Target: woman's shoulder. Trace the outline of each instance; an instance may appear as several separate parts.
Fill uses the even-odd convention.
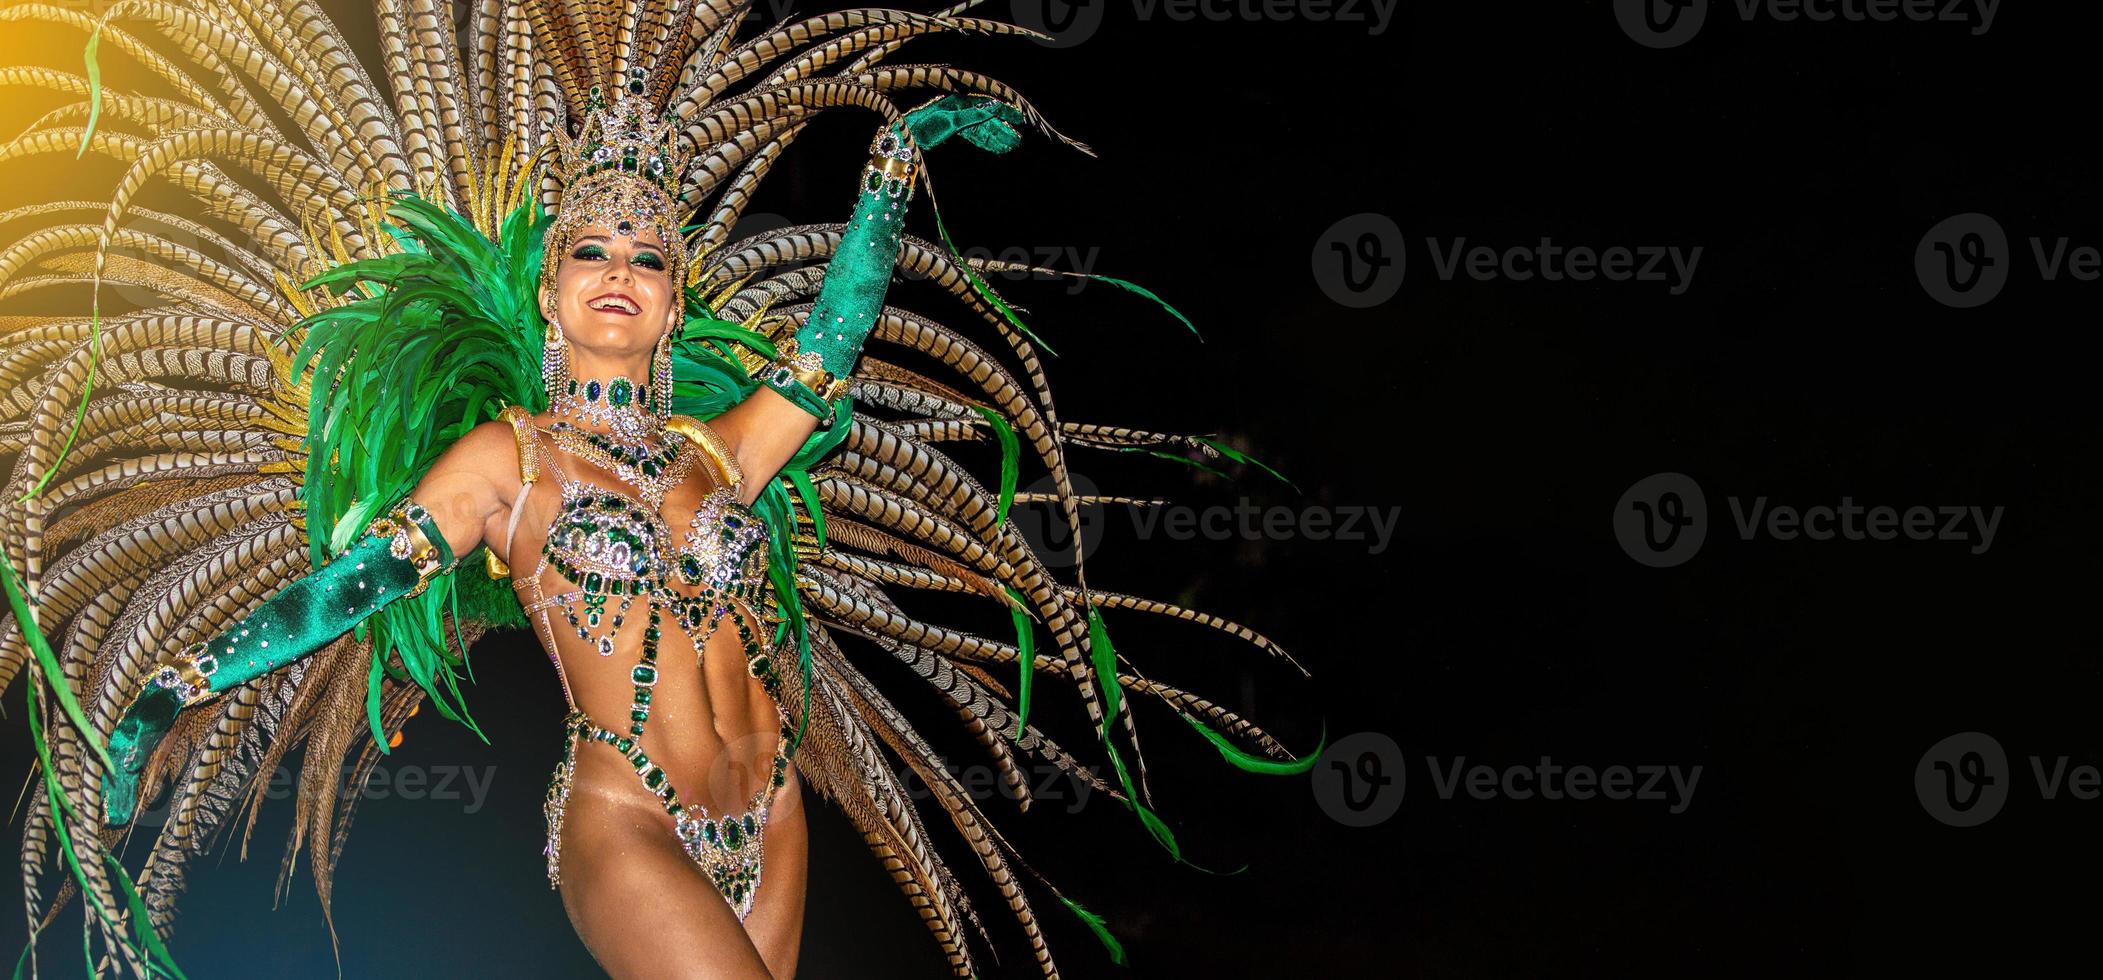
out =
[[[444,451],[434,468],[454,468],[473,471],[501,485],[517,486],[522,481],[523,473],[519,463],[530,458],[525,451],[531,444],[520,438],[521,433],[507,410],[506,416],[478,424],[470,429]],[[530,416],[525,421],[525,432],[530,433]]]

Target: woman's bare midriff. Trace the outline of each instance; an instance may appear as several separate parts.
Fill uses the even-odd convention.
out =
[[[764,870],[752,912],[742,925],[713,885],[678,845],[672,817],[626,759],[609,746],[580,740],[559,855],[564,903],[577,930],[602,966],[615,976],[741,977],[792,974],[802,918],[806,849],[799,784],[794,766],[773,804],[764,834]],[[680,800],[718,815],[744,812],[766,784],[782,723],[774,702],[748,668],[733,614],[722,617],[699,658],[687,633],[666,616],[659,629],[658,677],[640,746],[678,791]],[[635,690],[631,672],[640,659],[648,602],[639,598],[630,606],[608,656],[578,636],[557,609],[529,618],[544,651],[553,645],[560,679],[573,705],[599,724],[625,733]],[[530,574],[545,543],[549,522],[560,506],[560,475],[544,472],[527,498],[508,562],[516,579]],[[685,482],[668,493],[659,513],[675,534],[684,530],[694,509],[712,486],[706,467],[698,464]],[[616,477],[567,454],[558,454],[563,470],[573,477],[633,495]],[[576,588],[549,567],[538,584],[544,596]],[[527,584],[515,582],[523,604],[532,602]],[[560,730],[560,719],[550,719],[550,734]]]

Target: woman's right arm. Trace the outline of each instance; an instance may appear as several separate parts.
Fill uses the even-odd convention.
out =
[[[511,556],[505,553],[509,511],[522,485],[517,460],[517,443],[510,423],[499,420],[477,425],[445,451],[409,496],[429,510],[441,533],[457,555],[465,555],[486,542],[507,565]]]
[[[181,709],[213,699],[227,690],[315,652],[396,599],[421,592],[431,578],[447,572],[488,537],[486,528],[508,524],[508,509],[520,484],[511,425],[492,421],[475,427],[445,451],[411,493],[383,510],[347,548],[323,566],[285,586],[246,616],[210,639],[162,656],[143,683],[143,689],[110,733],[109,747],[114,769],[104,775],[104,806],[109,825],[128,823],[136,801],[137,777]]]

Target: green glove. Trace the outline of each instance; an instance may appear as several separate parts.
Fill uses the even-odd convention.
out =
[[[955,136],[990,152],[1004,153],[1019,145],[1023,114],[1012,105],[981,95],[951,95],[934,99],[880,130],[871,145],[872,158],[862,175],[862,191],[814,306],[780,358],[760,371],[758,379],[827,424],[835,416],[830,400],[843,396],[843,385],[880,313],[901,244],[901,229],[922,152]]]
[[[256,677],[317,651],[392,601],[420,591],[428,579],[452,569],[457,559],[427,511],[406,497],[386,515],[373,521],[349,549],[321,568],[286,586],[243,619],[212,639],[165,657],[112,730],[107,748],[115,768],[103,776],[103,802],[108,825],[117,826],[130,822],[136,803],[138,776],[182,708],[209,700]]]

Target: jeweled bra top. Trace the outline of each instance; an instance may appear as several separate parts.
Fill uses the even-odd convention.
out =
[[[564,477],[561,509],[551,525],[543,552],[549,565],[580,589],[594,608],[586,611],[586,626],[597,627],[607,596],[620,598],[624,607],[636,596],[648,594],[671,607],[681,625],[694,632],[728,610],[712,607],[736,600],[755,610],[765,601],[766,585],[765,523],[735,499],[734,488],[719,485],[702,499],[681,542],[675,543],[674,535],[653,507],[624,494]],[[611,655],[613,632],[596,638],[600,654]],[[692,595],[677,589],[701,589]]]

